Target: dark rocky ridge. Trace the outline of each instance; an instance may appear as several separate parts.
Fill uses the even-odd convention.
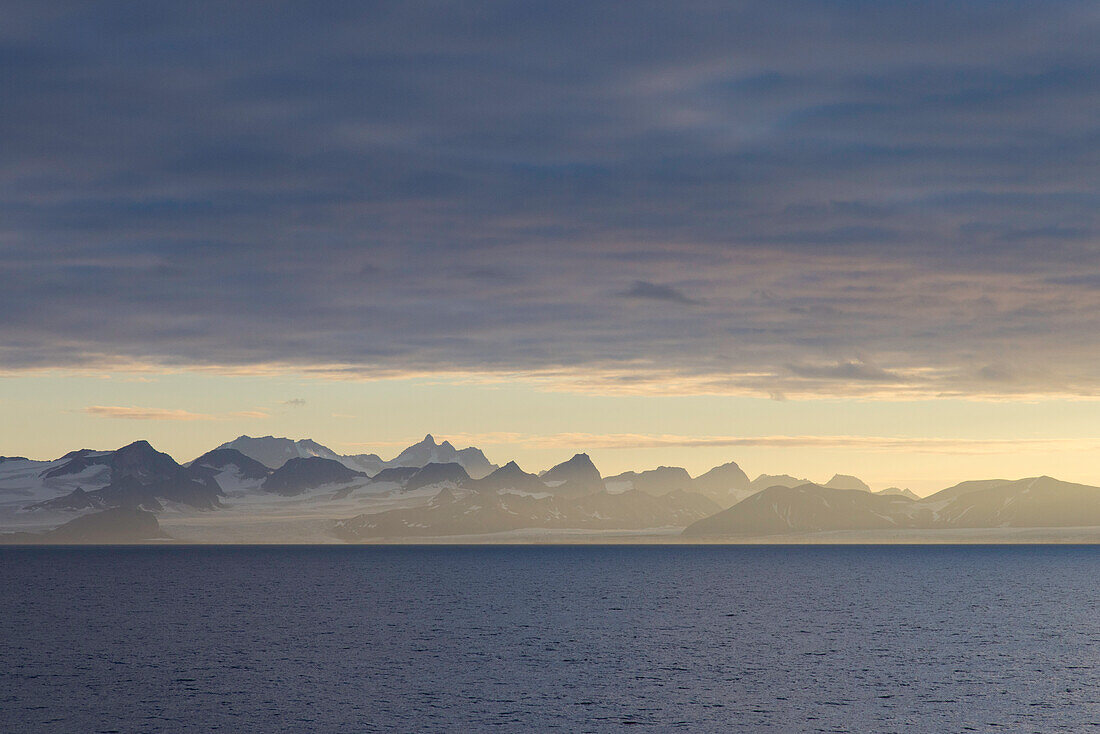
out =
[[[290,459],[265,479],[261,487],[264,491],[285,495],[295,495],[325,485],[345,484],[360,479],[367,479],[367,474],[349,469],[338,461],[316,457]]]
[[[193,460],[187,467],[193,471],[204,469],[209,469],[217,473],[223,471],[230,466],[236,466],[241,477],[247,479],[262,480],[271,474],[272,470],[260,462],[253,459],[234,449],[214,449]]]
[[[410,478],[419,471],[420,467],[393,467],[382,470],[371,478],[371,482],[393,482],[403,484]]]
[[[461,464],[453,463],[429,463],[418,469],[405,481],[404,487],[405,491],[413,491],[426,486],[448,482],[457,485],[462,485],[470,481],[470,477]]]

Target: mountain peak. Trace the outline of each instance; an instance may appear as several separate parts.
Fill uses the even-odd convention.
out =
[[[864,482],[855,476],[842,474],[835,474],[824,486],[829,488],[840,489],[852,489],[864,491],[871,491],[869,486]]]
[[[541,480],[555,487],[555,491],[575,494],[586,494],[605,490],[605,484],[598,470],[586,453],[578,453],[568,460],[553,467],[542,475]]]
[[[319,457],[295,457],[288,460],[279,468],[266,478],[261,486],[263,490],[285,495],[293,495],[325,485],[347,484],[360,478],[366,478],[365,474],[352,470],[335,460]]]
[[[505,489],[520,489],[532,491],[545,491],[546,487],[539,478],[522,470],[514,460],[497,469],[477,482],[477,488],[494,490]]]
[[[721,491],[733,489],[740,490],[746,489],[750,483],[749,478],[736,462],[731,461],[715,467],[695,478],[694,483],[697,489],[704,489],[708,491]]]

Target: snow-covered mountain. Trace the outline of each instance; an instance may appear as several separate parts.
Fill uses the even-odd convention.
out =
[[[212,450],[192,461],[188,466],[194,474],[206,472],[214,479],[226,494],[233,495],[259,489],[272,472],[267,466],[231,448],[222,448]]]
[[[152,511],[166,523],[201,523],[206,510],[218,512],[217,525],[232,533],[234,512],[245,526],[260,527],[268,516],[275,523],[308,522],[328,533],[338,518],[353,518],[338,525],[342,538],[361,539],[407,535],[460,535],[523,529],[624,530],[682,525],[689,536],[755,536],[798,533],[877,531],[897,532],[1027,528],[1093,528],[1100,538],[1100,488],[1045,477],[967,481],[922,499],[907,490],[891,488],[875,492],[855,476],[837,474],[823,486],[785,475],[761,475],[751,482],[738,465],[730,461],[693,479],[682,467],[665,467],[604,478],[587,454],[576,454],[539,475],[525,471],[514,461],[495,468],[478,449],[458,449],[429,435],[391,460],[341,456],[315,441],[242,437],[182,465],[142,440],[109,452],[82,448],[50,461],[0,456],[0,531],[28,530],[38,534],[84,515],[107,510]],[[376,460],[378,469],[373,475],[354,467]],[[72,528],[91,528],[95,520]],[[279,464],[275,469],[255,457]]]
[[[278,469],[290,459],[315,457],[337,461],[353,471],[375,476],[385,469],[405,467],[419,468],[431,463],[456,463],[462,466],[472,478],[482,478],[498,467],[488,461],[480,449],[473,447],[457,449],[447,441],[438,444],[432,435],[428,433],[423,440],[404,449],[394,459],[387,461],[375,454],[342,455],[311,439],[292,440],[287,438],[270,436],[258,437],[242,436],[221,445],[217,449],[233,449],[263,464],[271,469]]]
[[[472,478],[478,479],[486,476],[496,469],[496,465],[489,462],[480,449],[473,447],[457,450],[448,440],[438,444],[431,434],[427,434],[423,440],[406,448],[395,458],[385,463],[385,467],[400,467],[409,466],[422,467],[430,463],[442,464],[455,463],[461,465]]]
[[[110,472],[106,466],[90,465],[81,472],[73,474],[64,473],[54,476],[47,476],[52,471],[68,464],[71,459],[80,454],[91,454],[102,455],[108,453],[85,451],[73,452],[52,461],[40,461],[23,458],[6,458],[0,462],[0,508],[11,510],[20,510],[32,504],[45,501],[70,492],[80,487],[92,490],[102,488],[110,482]]]
[[[147,441],[138,441],[114,451],[102,452],[83,450],[73,452],[39,471],[37,493],[55,495],[24,507],[28,510],[77,511],[118,507],[159,511],[166,502],[199,509],[213,509],[220,506],[221,488],[208,471],[193,471],[176,463],[169,455],[155,450]],[[73,487],[70,492],[63,494],[57,492],[63,487]]]
[[[385,468],[385,462],[375,454],[342,455],[311,439],[292,440],[287,438],[270,436],[256,437],[243,435],[231,441],[223,444],[216,449],[233,449],[273,470],[282,467],[289,459],[317,457],[337,461],[352,470],[372,475]]]

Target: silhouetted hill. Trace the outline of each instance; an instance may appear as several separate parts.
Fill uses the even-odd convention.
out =
[[[849,475],[835,474],[824,486],[829,488],[838,489],[850,489],[870,492],[871,490],[869,486],[857,477]]]
[[[137,543],[167,538],[161,529],[155,515],[150,512],[135,509],[113,508],[101,512],[80,516],[52,530],[41,533],[16,533],[8,535],[0,535],[0,543],[43,544],[116,544]]]
[[[918,500],[922,499],[916,494],[907,488],[889,487],[880,491],[876,494],[887,495],[897,495],[906,497],[913,500]]]
[[[696,523],[685,530],[685,535],[768,535],[803,532],[908,529],[943,530],[960,529],[1100,527],[1100,488],[1067,482],[1044,476],[1012,481],[986,480],[964,482],[923,499],[914,500],[902,491],[873,493],[855,489],[841,490],[809,484],[793,488],[776,486],[757,493],[725,511]]]
[[[957,486],[922,500],[920,504],[934,508],[938,524],[961,528],[1012,527],[1055,527],[1100,526],[1100,488],[1061,481],[1047,476],[995,483],[971,483],[961,492]]]
[[[812,483],[805,479],[801,479],[785,474],[777,475],[761,474],[750,482],[749,489],[757,492],[773,486],[777,486],[796,487]]]
[[[795,532],[811,532],[837,530],[885,529],[911,525],[913,521],[906,513],[915,503],[905,497],[873,494],[862,490],[834,489],[812,484],[806,484],[796,487],[774,486],[757,493],[728,509],[688,526],[683,533],[688,536],[725,535],[771,535]]]
[[[993,479],[989,480],[973,480],[965,481],[928,496],[924,500],[931,503],[941,502],[947,500],[951,500],[968,493],[1004,485],[1011,483],[1010,480],[1000,479]]]

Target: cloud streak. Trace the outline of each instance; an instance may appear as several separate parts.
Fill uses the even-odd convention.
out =
[[[126,406],[111,406],[93,405],[83,408],[81,412],[98,417],[131,420],[180,422],[230,420],[235,418],[258,419],[264,419],[270,417],[267,413],[260,411],[238,411],[220,414],[196,413],[180,409],[161,409]]]
[[[634,282],[630,288],[619,294],[623,297],[644,300],[651,300],[692,305],[699,303],[673,287],[639,280]]]
[[[1044,454],[1063,451],[1070,452],[1100,449],[1100,438],[1079,438],[985,439],[924,437],[827,435],[709,436],[622,433],[604,434],[580,433],[563,433],[544,435],[509,433],[488,433],[484,434],[455,434],[448,437],[453,443],[482,445],[521,445],[528,448],[585,450],[612,449],[718,448],[725,447],[796,449],[854,449],[862,452],[913,453],[948,455],[990,455],[1033,452]]]
[[[94,405],[85,407],[82,412],[93,416],[119,419],[149,421],[163,421],[182,422],[216,420],[215,415],[195,413],[178,409],[156,409],[120,406],[106,406]]]

